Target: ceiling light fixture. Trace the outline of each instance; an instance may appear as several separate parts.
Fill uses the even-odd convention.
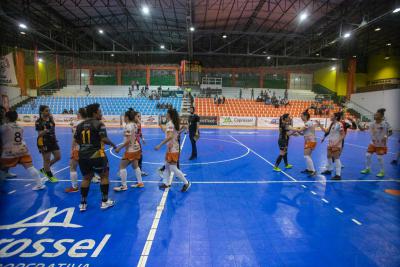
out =
[[[228,38],[226,37],[228,36],[224,34],[222,37],[224,39]]]
[[[334,65],[332,68],[331,66],[331,71],[335,71],[336,69],[336,67]]]
[[[103,34],[105,32],[101,29],[100,29],[97,31],[101,34]]]
[[[142,13],[145,15],[149,15],[150,14],[150,10],[148,6],[144,5],[142,8]]]
[[[306,19],[307,19],[308,15],[306,12],[302,12],[304,13],[301,13],[299,18],[301,23],[303,21]]]
[[[350,32],[347,32],[342,36],[347,39],[348,38],[352,35],[351,34]]]
[[[385,45],[390,46],[391,46],[391,43],[388,43]]]
[[[22,23],[21,24],[20,22],[19,27],[23,29],[27,29],[27,25]]]
[[[192,27],[190,27],[190,31],[193,32],[195,31],[195,29],[192,25]]]
[[[387,60],[390,59],[390,58],[391,57],[387,56],[383,59]]]
[[[161,45],[160,46],[161,49],[165,49],[165,47],[163,44]]]
[[[395,9],[394,8],[393,13],[398,13],[400,11],[400,7],[399,7]]]
[[[376,32],[382,30],[380,29],[382,28],[379,27],[375,28],[375,30]]]
[[[267,60],[270,60],[272,58],[269,56],[267,56]]]
[[[25,35],[26,33],[22,31],[21,30],[20,34]]]

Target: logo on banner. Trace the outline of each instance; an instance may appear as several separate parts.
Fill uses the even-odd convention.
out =
[[[55,239],[53,234],[45,239],[42,235],[52,228],[58,228],[64,233],[70,233],[70,231],[84,226],[72,223],[72,220],[75,208],[71,207],[58,211],[56,206],[37,213],[13,224],[4,225],[0,225],[1,236],[0,243],[0,258],[4,258],[17,257],[27,259],[35,257],[50,258],[56,258],[65,254],[71,258],[81,258],[90,257],[94,258],[98,257],[112,235],[107,233],[101,240],[87,239],[78,240],[71,238]],[[27,232],[29,229],[35,231],[37,238],[33,238],[32,233],[24,237],[19,236]],[[2,231],[13,231],[9,237],[6,237]],[[44,216],[43,221],[37,220]]]
[[[223,121],[223,123],[232,123],[233,122],[231,118],[232,117],[225,117]]]

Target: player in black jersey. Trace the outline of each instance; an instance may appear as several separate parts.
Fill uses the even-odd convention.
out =
[[[107,158],[104,149],[104,144],[109,145],[116,149],[115,143],[108,139],[105,125],[101,122],[102,114],[99,104],[95,103],[87,106],[86,109],[88,119],[78,125],[74,137],[75,141],[79,144],[79,165],[83,178],[81,185],[81,196],[80,211],[85,211],[87,207],[87,198],[89,190],[90,182],[95,173],[99,174],[101,178],[100,186],[102,194],[102,198],[101,209],[105,209],[113,206],[115,201],[108,199],[109,183],[109,167]]]
[[[58,180],[53,174],[50,168],[51,166],[61,159],[61,156],[55,132],[55,123],[51,114],[48,106],[42,105],[39,108],[39,118],[36,120],[35,125],[36,130],[38,133],[37,144],[39,151],[42,155],[43,159],[43,167],[40,171],[47,176],[50,182],[57,182]],[[53,154],[53,159],[50,158]]]
[[[289,114],[286,113],[281,116],[279,120],[279,136],[278,143],[280,151],[280,153],[273,168],[274,171],[280,172],[282,170],[278,167],[282,159],[284,160],[286,170],[287,169],[289,169],[293,167],[292,165],[288,163],[287,154],[288,147],[289,141],[289,136],[291,135],[290,131],[294,131],[298,130],[294,128],[292,126],[292,121],[289,115]]]

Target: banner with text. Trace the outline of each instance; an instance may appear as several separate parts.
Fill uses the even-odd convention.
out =
[[[256,117],[243,117],[225,116],[221,116],[219,120],[221,126],[255,126],[256,124]]]
[[[15,71],[14,64],[13,55],[14,54],[10,53],[0,58],[0,84],[7,85],[17,85],[17,81]]]

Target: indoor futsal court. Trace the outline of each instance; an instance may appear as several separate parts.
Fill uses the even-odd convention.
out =
[[[20,0],[1,0],[0,8],[0,267],[248,267],[400,267],[400,0]]]

